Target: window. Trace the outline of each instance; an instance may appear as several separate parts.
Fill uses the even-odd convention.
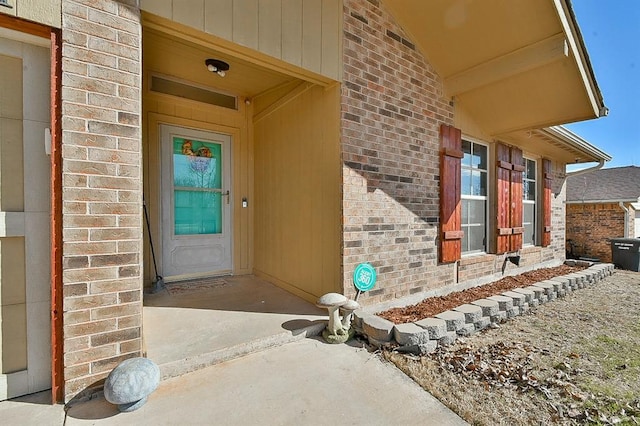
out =
[[[461,164],[461,223],[464,234],[462,241],[462,253],[467,254],[486,252],[487,185],[488,157],[488,147],[471,141],[462,140],[462,146],[463,156]]]
[[[524,229],[523,242],[524,245],[536,245],[536,203],[537,195],[536,172],[536,161],[525,158],[523,158],[523,165],[525,169],[523,176],[523,225]]]

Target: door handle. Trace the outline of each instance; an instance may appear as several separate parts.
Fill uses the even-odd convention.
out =
[[[230,202],[230,191],[228,190],[221,195],[226,196],[226,204],[229,204]]]

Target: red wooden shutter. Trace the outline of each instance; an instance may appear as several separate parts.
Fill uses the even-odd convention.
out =
[[[543,222],[542,246],[545,247],[551,245],[551,186],[552,182],[551,169],[551,161],[547,159],[542,159],[543,169],[543,200],[542,206]]]
[[[454,127],[442,124],[440,131],[441,159],[440,164],[440,224],[441,228],[440,237],[440,261],[444,263],[453,262],[461,258],[461,240],[463,236],[461,225],[461,158],[463,157],[461,137],[461,130]]]
[[[524,228],[523,225],[523,172],[525,168],[522,164],[523,157],[522,150],[515,147],[511,147],[511,159],[512,167],[510,181],[511,213],[511,220],[510,225],[512,229],[512,234],[510,238],[510,251],[516,251],[522,248]]]
[[[496,165],[497,187],[496,196],[497,214],[496,227],[497,225],[496,236],[496,252],[499,254],[509,251],[510,241],[510,236],[512,232],[510,213],[510,192],[511,186],[510,181],[510,177],[512,166],[510,162],[510,150],[508,146],[501,144],[497,144],[496,149]]]

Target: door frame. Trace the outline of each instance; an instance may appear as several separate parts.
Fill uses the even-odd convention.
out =
[[[231,136],[231,178],[232,184],[231,193],[236,195],[231,200],[231,214],[233,218],[231,231],[232,261],[231,275],[242,274],[252,272],[241,265],[241,246],[243,242],[243,221],[238,220],[242,212],[239,206],[240,201],[245,195],[242,191],[242,178],[239,174],[243,168],[239,163],[242,157],[238,155],[238,151],[243,144],[242,139],[247,137],[245,129],[227,125],[184,118],[153,112],[148,112],[146,121],[147,125],[143,127],[143,140],[147,144],[144,148],[143,166],[145,170],[143,176],[143,189],[150,220],[151,235],[154,245],[158,271],[162,271],[162,208],[162,203],[160,125],[165,125],[183,127],[208,132],[222,133]],[[149,249],[148,234],[144,246],[147,254],[144,261],[144,269],[151,272],[145,274],[145,283],[153,278],[153,265]]]
[[[233,202],[234,198],[233,183],[233,136],[227,133],[166,124],[159,124],[160,149],[161,163],[160,167],[161,175],[160,189],[161,205],[161,239],[159,243],[162,247],[161,251],[163,258],[163,268],[160,273],[164,276],[164,282],[179,281],[187,279],[231,274],[233,270],[233,249],[234,245],[233,232]],[[203,236],[193,235],[176,236],[169,225],[175,221],[174,213],[175,199],[173,195],[174,183],[174,173],[172,151],[165,138],[170,138],[172,143],[174,134],[190,139],[215,143],[219,143],[222,147],[222,192],[221,203],[227,203],[222,206],[222,216],[223,220],[222,237],[210,236],[210,240],[223,239],[229,254],[229,259],[225,267],[214,271],[204,271],[185,274],[173,274],[167,277],[168,271],[164,268],[166,240],[184,240],[193,243],[203,239]],[[214,142],[216,138],[208,137],[214,134],[221,135],[229,141]],[[228,191],[227,199],[224,198],[224,190]],[[191,246],[188,242],[185,247]]]

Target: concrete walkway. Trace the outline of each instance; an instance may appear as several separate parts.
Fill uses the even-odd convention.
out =
[[[316,338],[308,338],[163,381],[143,408],[131,413],[121,413],[101,398],[75,405],[67,412],[66,425],[100,424],[104,425],[372,425],[413,424],[436,425],[465,425],[465,422],[393,366],[382,362],[379,357],[361,348],[345,345],[329,345]],[[63,411],[61,407],[34,405],[21,410],[18,402],[2,402],[0,406],[0,417],[3,425],[18,424],[62,424]]]

